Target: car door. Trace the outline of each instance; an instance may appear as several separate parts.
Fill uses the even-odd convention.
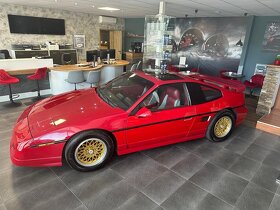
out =
[[[221,91],[215,88],[205,85],[199,83],[191,82],[186,84],[188,89],[189,97],[191,102],[191,106],[195,106],[196,108],[197,115],[195,116],[193,126],[188,135],[190,137],[198,138],[200,137],[204,137],[209,124],[211,120],[214,116],[220,109],[219,100],[222,96],[222,95]]]
[[[194,118],[189,116],[195,115],[196,111],[194,106],[189,106],[186,96],[186,87],[184,83],[175,83],[173,84],[163,85],[157,88],[151,93],[138,105],[137,110],[141,109],[142,107],[149,108],[150,114],[146,116],[137,116],[137,114],[133,114],[127,118],[127,131],[126,135],[127,139],[128,148],[141,147],[143,148],[162,145],[179,141],[181,139],[186,137],[192,125]]]

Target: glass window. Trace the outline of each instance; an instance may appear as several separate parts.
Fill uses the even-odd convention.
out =
[[[187,83],[187,86],[191,102],[192,105],[195,105],[207,102],[220,98],[222,95],[220,90],[204,85],[197,83]]]
[[[119,107],[125,110],[129,109],[140,97],[154,85],[151,81],[147,80],[132,73],[127,73],[115,79],[108,83],[97,88],[97,92],[102,99],[110,105]]]

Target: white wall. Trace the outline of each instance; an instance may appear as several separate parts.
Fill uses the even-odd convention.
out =
[[[85,59],[85,54],[86,50],[98,48],[99,34],[99,29],[120,30],[124,30],[124,19],[118,18],[117,24],[113,25],[99,24],[98,21],[98,17],[93,14],[82,13],[78,13],[67,11],[36,7],[33,7],[0,3],[0,49],[11,49],[11,44],[39,44],[44,43],[47,41],[52,41],[56,42],[61,43],[73,44],[73,34],[84,34],[86,38],[86,49],[82,50],[78,50],[78,55],[79,60]],[[9,14],[53,18],[65,19],[65,27],[66,35],[41,35],[19,34],[11,34],[10,32],[7,15]]]

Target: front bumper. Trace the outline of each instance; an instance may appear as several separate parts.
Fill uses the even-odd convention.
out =
[[[65,142],[61,142],[58,144],[52,144],[44,146],[36,147],[32,146],[34,140],[31,135],[29,128],[28,121],[27,117],[32,107],[28,107],[22,114],[19,118],[14,128],[10,144],[10,158],[13,164],[20,166],[31,166],[35,167],[40,166],[62,166],[62,153]]]
[[[14,145],[13,142],[14,134],[10,145],[10,158],[13,164],[19,166],[30,166],[34,167],[55,166],[61,166],[62,164],[62,158],[61,151],[62,151],[65,144],[65,143],[56,144],[42,147],[33,147],[35,148],[26,147],[20,150],[19,149],[19,148]]]

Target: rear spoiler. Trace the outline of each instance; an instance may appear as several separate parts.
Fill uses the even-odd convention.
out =
[[[222,88],[227,89],[231,91],[238,92],[244,92],[246,87],[245,86],[244,84],[243,84],[238,80],[223,79],[223,78],[216,77],[204,75],[190,75],[189,77],[193,78],[193,79],[197,80],[214,85],[218,86]]]

